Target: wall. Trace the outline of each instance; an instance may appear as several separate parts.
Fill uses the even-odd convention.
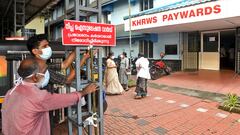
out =
[[[111,23],[116,25],[121,24],[125,23],[124,22],[123,17],[124,19],[124,17],[129,15],[128,4],[128,0],[118,0],[118,1],[114,3],[114,9],[111,16]],[[132,3],[131,8],[131,14],[134,14],[139,13],[140,10],[139,9],[140,5],[139,7],[139,2],[137,2],[133,5]]]
[[[125,40],[119,40],[118,39],[117,44],[116,46],[111,48],[111,51],[114,52],[115,57],[117,57],[119,55],[124,51],[126,52],[128,57],[130,56],[129,53],[129,43],[128,39],[123,39]],[[132,44],[132,48],[133,52],[132,53],[132,57],[137,57],[139,50],[139,44],[137,41]]]
[[[160,7],[167,6],[165,5],[173,4],[177,2],[183,1],[187,1],[185,0],[160,0],[162,1],[158,0],[154,0],[154,6],[155,8]]]
[[[45,32],[45,20],[43,16],[39,16],[37,17],[27,24],[25,25],[25,29],[34,29],[36,30],[36,34],[44,34]],[[19,30],[16,32],[16,36],[21,36],[21,30]]]
[[[36,29],[36,34],[41,34],[45,33],[45,21],[43,16],[38,16],[40,17],[37,17],[34,19],[24,27],[27,29]]]
[[[158,59],[160,58],[159,54],[161,53],[159,52],[165,52],[165,45],[168,44],[177,44],[178,46],[178,55],[167,55],[166,54],[165,59],[172,60],[180,60],[180,53],[179,48],[180,50],[179,39],[180,41],[179,37],[179,33],[165,33],[163,34],[158,34],[158,42],[154,43],[154,50],[153,48],[154,52],[153,51],[154,55],[154,59]]]
[[[178,54],[176,55],[167,55],[166,54],[165,59],[170,60],[181,60],[180,46],[180,42],[179,33],[166,33],[162,34],[158,34],[158,42],[154,43],[153,50],[153,58],[156,59],[160,59],[160,55],[159,57],[160,52],[165,52],[165,45],[168,44],[177,44],[178,48]],[[122,53],[120,52],[126,51],[129,57],[129,44],[127,39],[123,40],[118,40],[117,43],[116,47],[113,47],[111,48],[112,50],[115,54],[115,56],[117,56]],[[132,45],[132,50],[135,52],[132,52],[132,56],[136,58],[139,52],[139,41],[137,40],[136,39]]]

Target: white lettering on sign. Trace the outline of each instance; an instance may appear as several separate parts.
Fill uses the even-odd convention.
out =
[[[113,32],[113,27],[102,27],[102,32]]]
[[[72,32],[74,32],[74,25],[69,24],[71,23],[66,23],[68,24],[65,24],[65,28],[71,31]]]
[[[101,46],[114,46],[116,45],[116,41],[115,26],[110,24],[106,24],[96,23],[87,22],[68,20],[64,20],[64,23],[65,25],[62,31],[62,39],[63,45],[73,45],[82,46],[86,45]]]

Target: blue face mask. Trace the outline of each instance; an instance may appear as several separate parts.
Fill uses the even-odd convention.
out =
[[[51,47],[47,47],[47,48],[42,49],[42,54],[38,56],[42,57],[41,58],[41,59],[46,60],[47,60],[51,57],[52,53],[52,51]]]
[[[37,83],[37,87],[42,88],[43,88],[48,85],[50,79],[50,75],[48,70],[47,70],[44,75],[44,77],[41,81]]]

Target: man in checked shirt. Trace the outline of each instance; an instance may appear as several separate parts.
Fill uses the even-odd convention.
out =
[[[46,77],[50,77],[49,82],[46,82],[46,81],[41,84],[43,85],[39,87],[42,89],[48,89],[46,90],[54,94],[54,89],[53,85],[56,84],[63,85],[65,84],[70,85],[73,80],[74,80],[75,76],[75,70],[71,70],[69,75],[67,76],[62,75],[60,72],[62,70],[68,69],[75,59],[76,55],[76,52],[74,51],[71,52],[66,59],[62,62],[56,63],[52,63],[48,62],[48,59],[50,59],[52,55],[52,50],[47,39],[47,36],[44,34],[40,34],[38,35],[33,36],[27,40],[27,47],[30,53],[33,55],[40,66],[40,68],[47,66],[48,67],[44,75]],[[80,67],[84,65],[85,61],[91,56],[88,54],[84,54],[84,55],[81,60]],[[51,110],[50,115],[50,121],[52,129],[54,126],[53,113]]]
[[[93,92],[97,89],[97,84],[91,84],[85,87],[82,91],[78,92],[74,92],[66,94],[59,94],[47,92],[46,90],[40,90],[44,82],[48,82],[50,76],[45,76],[47,67],[41,67],[35,59],[24,59],[21,63],[18,69],[18,73],[20,77],[16,82],[14,87],[7,92],[2,108],[2,127],[4,135],[50,135],[50,129],[49,116],[48,111],[56,109],[65,107],[76,104],[81,98],[81,97]]]

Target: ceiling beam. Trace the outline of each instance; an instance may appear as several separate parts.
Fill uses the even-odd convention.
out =
[[[6,17],[6,16],[9,11],[11,5],[13,5],[12,2],[13,4],[13,0],[10,0],[8,4],[7,8],[3,16],[3,18]]]
[[[31,5],[32,0],[29,0],[25,5],[26,8],[30,3]]]
[[[38,8],[40,9],[36,11],[33,15],[28,18],[27,17],[26,23],[30,22],[30,21],[40,13],[41,13],[41,11],[47,7],[50,3],[54,1],[55,0],[50,0],[40,8]]]

